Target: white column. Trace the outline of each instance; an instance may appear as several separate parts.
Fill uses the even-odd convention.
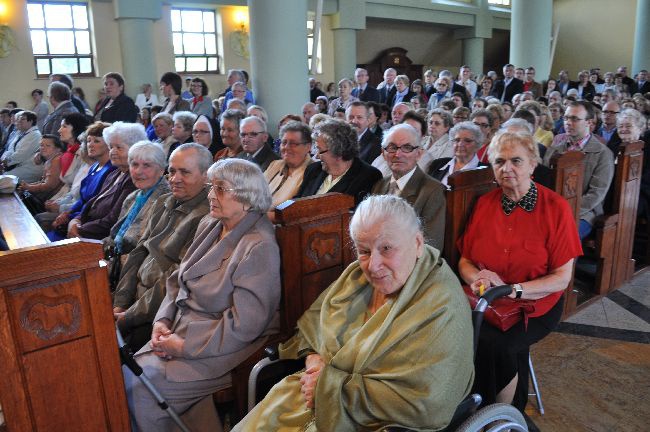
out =
[[[549,75],[551,67],[550,59],[553,7],[553,0],[513,0],[511,8],[510,62],[516,66],[524,68],[531,66],[535,67],[537,77],[545,77]]]
[[[258,0],[248,0],[250,22],[251,76],[257,102],[267,110],[269,117],[269,127],[272,132],[280,118],[289,113],[299,114],[303,105],[309,99],[307,48],[307,2],[303,0],[284,0],[280,1]]]
[[[637,0],[636,21],[635,37],[634,42],[632,69],[628,75],[632,76],[637,73],[642,69],[650,70],[650,30],[649,26],[650,18],[650,0]]]
[[[356,66],[357,55],[356,54],[356,30],[347,28],[333,29],[334,39],[334,49],[335,51],[334,66],[335,77],[337,82],[344,78],[353,79]]]

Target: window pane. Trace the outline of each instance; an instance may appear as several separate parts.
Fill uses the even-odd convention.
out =
[[[78,73],[78,67],[76,58],[52,58],[52,73],[61,73],[74,74]]]
[[[39,4],[28,4],[27,6],[29,21],[29,28],[44,28],[44,20],[42,10],[42,6]]]
[[[202,34],[190,33],[184,33],[183,38],[184,54],[204,54],[204,39]]]
[[[171,13],[172,31],[181,31],[181,15],[179,10],[172,10]]]
[[[313,38],[308,38],[307,42],[308,52],[308,56],[312,56],[313,44]]]
[[[206,54],[217,54],[216,41],[214,34],[206,34],[204,35],[205,43]]]
[[[48,31],[47,35],[49,46],[49,50],[50,54],[75,54],[75,49],[73,35],[73,31]]]
[[[207,71],[206,62],[207,64],[206,59],[205,57],[201,57],[199,58],[187,58],[187,70],[190,71]]]
[[[202,11],[182,11],[182,31],[190,31],[199,32],[203,31],[202,26]]]
[[[182,37],[182,33],[173,33],[173,38],[174,54],[178,55],[183,53]]]
[[[37,64],[37,74],[42,75],[50,75],[50,66],[49,59],[37,59],[36,66]]]
[[[42,30],[32,30],[30,33],[31,37],[33,52],[35,54],[47,54],[46,33]]]
[[[175,63],[176,71],[179,72],[184,72],[185,70],[185,58],[183,57],[178,57],[175,59]]]
[[[77,6],[72,6],[72,10],[74,22],[74,27],[77,29],[88,29],[88,24],[87,17],[86,6],[76,5]]]
[[[77,51],[78,54],[91,54],[90,45],[90,37],[88,31],[76,31],[75,34],[76,35]]]
[[[71,7],[68,5],[64,5],[46,4],[44,7],[45,18],[46,20],[46,24],[48,28],[72,28],[72,22]]]
[[[80,73],[90,73],[92,72],[92,68],[91,59],[89,58],[81,58],[79,59],[80,67]]]
[[[208,70],[211,71],[216,71],[217,69],[217,58],[215,57],[212,57],[208,58]]]
[[[203,12],[204,33],[205,32],[209,32],[214,33],[215,31],[215,14],[212,12]]]

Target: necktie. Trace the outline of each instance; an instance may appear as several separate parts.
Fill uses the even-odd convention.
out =
[[[396,182],[396,181],[391,180],[389,184],[388,194],[391,195],[398,196],[400,192],[400,190]]]

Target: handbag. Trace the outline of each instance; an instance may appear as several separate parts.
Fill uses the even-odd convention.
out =
[[[110,272],[109,273],[109,283],[110,291],[114,292],[119,282],[122,268],[121,255],[115,252],[112,246],[106,254],[106,258],[108,259]]]
[[[526,328],[528,321],[528,316],[535,311],[536,300],[530,300],[514,299],[507,297],[503,297],[494,300],[486,309],[484,315],[484,320],[494,327],[504,332],[508,330],[523,319]],[[463,285],[463,289],[472,309],[475,308],[479,298],[471,289],[468,285]]]
[[[44,212],[45,210],[44,204],[37,197],[31,193],[27,191],[22,191],[18,194],[22,202],[30,213],[34,215]]]

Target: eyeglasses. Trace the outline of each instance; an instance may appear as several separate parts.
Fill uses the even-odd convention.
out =
[[[474,123],[475,125],[480,127],[483,128],[488,128],[491,126],[487,123]]]
[[[329,149],[322,150],[318,148],[316,148],[316,153],[319,155],[325,154],[325,153],[329,152]]]
[[[251,138],[255,138],[259,135],[263,133],[264,132],[250,132],[248,133],[241,133],[239,134],[241,138],[245,138],[247,137]]]
[[[460,144],[461,142],[465,144],[475,143],[474,142],[476,141],[470,138],[455,138],[451,140],[454,144]]]
[[[281,140],[280,144],[282,145],[280,146],[292,147],[296,147],[300,145],[308,144],[312,144],[309,142],[296,142],[284,140]]]
[[[223,186],[219,185],[216,185],[216,186],[211,183],[205,183],[205,185],[209,190],[210,192],[214,191],[216,195],[222,196],[227,192],[233,192],[238,190],[235,188],[227,188]]]
[[[201,130],[193,130],[192,133],[192,135],[201,135],[210,134],[210,132],[209,131]]]
[[[402,153],[410,153],[420,147],[418,146],[413,146],[409,144],[405,144],[401,146],[398,146],[394,144],[389,144],[383,149],[388,153],[393,154],[397,153],[398,150],[402,151]]]
[[[615,111],[606,110],[602,111],[603,114],[610,115],[615,115],[619,113],[621,111]]]
[[[576,116],[565,116],[564,119],[564,121],[569,122],[576,122],[586,120],[585,118],[581,118]]]

